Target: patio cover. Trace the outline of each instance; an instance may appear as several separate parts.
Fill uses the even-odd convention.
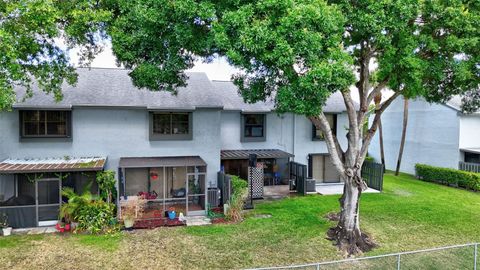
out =
[[[206,162],[199,156],[175,156],[171,157],[124,157],[120,158],[119,167],[124,168],[141,168],[164,167],[169,167],[192,166],[207,166]]]
[[[294,157],[294,155],[284,151],[277,149],[251,149],[247,150],[221,150],[221,159],[224,160],[243,159],[247,159],[249,158],[249,154],[256,154],[258,159],[266,159],[287,158]]]
[[[462,150],[462,151],[476,154],[480,154],[480,148],[463,148],[459,149]]]
[[[30,159],[7,159],[1,162],[0,163],[0,174],[27,173],[35,173],[58,172],[92,171],[98,171],[103,170],[107,157],[84,157],[76,158],[64,157],[62,158],[48,158],[40,159],[42,158]]]

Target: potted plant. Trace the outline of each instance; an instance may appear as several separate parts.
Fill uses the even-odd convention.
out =
[[[168,212],[168,217],[171,221],[172,220],[176,218],[176,212],[174,207],[169,207]]]
[[[8,217],[4,212],[0,217],[0,228],[2,228],[3,237],[4,236],[10,236],[12,231],[12,227],[9,227],[8,221]]]
[[[121,207],[122,211],[121,213],[125,228],[128,229],[134,228],[133,227],[136,219],[142,217],[143,213],[145,207],[146,201],[143,197],[131,196],[123,203]]]
[[[62,233],[65,232],[65,223],[63,221],[59,220],[55,226],[55,228],[56,228],[58,232]]]

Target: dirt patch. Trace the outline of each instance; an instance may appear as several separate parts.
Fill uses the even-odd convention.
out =
[[[327,220],[337,222],[339,221],[339,213],[334,212],[330,212],[328,213],[324,216]]]

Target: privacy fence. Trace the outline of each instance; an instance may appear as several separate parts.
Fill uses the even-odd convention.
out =
[[[369,187],[377,190],[382,191],[383,187],[383,181],[384,169],[383,164],[366,161],[363,164],[361,173],[362,177]]]
[[[334,261],[305,264],[299,265],[258,268],[252,268],[256,269],[268,270],[273,269],[322,270],[326,269],[330,270],[337,269],[394,269],[398,270],[423,269],[432,269],[441,270],[446,269],[467,270],[480,270],[480,264],[478,247],[478,243],[467,244],[420,250],[407,252],[395,253],[384,255]]]

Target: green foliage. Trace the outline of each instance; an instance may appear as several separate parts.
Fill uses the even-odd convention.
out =
[[[38,87],[45,92],[53,95],[58,102],[62,98],[61,85],[65,82],[73,85],[77,79],[73,66],[69,61],[66,48],[57,44],[59,40],[64,40],[67,47],[80,46],[80,60],[89,61],[101,48],[99,40],[104,34],[102,30],[104,25],[111,17],[110,11],[103,9],[100,1],[84,0],[63,1],[59,0],[0,0],[0,7],[0,111],[11,109],[11,105],[16,101],[17,97],[13,86],[18,85],[26,87],[26,92],[20,94],[20,98],[26,98],[32,95],[31,87],[34,79],[38,82]]]
[[[114,232],[117,224],[115,217],[115,204],[107,203],[101,200],[96,200],[88,203],[80,208],[77,218],[78,222],[78,229],[92,234]]]
[[[447,185],[451,185],[473,190],[476,191],[480,191],[480,174],[476,173],[447,168],[436,167],[423,164],[415,164],[416,173],[417,177],[425,181],[438,183]]]
[[[479,84],[480,40],[480,5],[479,1],[457,0],[448,1],[426,0],[408,0],[402,1],[380,0],[353,1],[343,0],[314,0],[204,1],[184,0],[164,1],[123,0],[110,7],[115,11],[113,21],[108,31],[112,38],[114,53],[122,64],[133,69],[131,76],[136,85],[154,90],[169,89],[186,84],[184,70],[192,66],[194,55],[202,56],[208,61],[214,55],[226,56],[230,63],[243,71],[233,78],[247,102],[273,99],[279,112],[286,111],[312,116],[318,115],[330,94],[337,91],[344,91],[358,83],[368,83],[372,88],[381,83],[409,98],[421,96],[432,102],[443,102],[455,95],[461,95],[465,101],[464,110],[473,112],[480,104]],[[353,75],[371,62],[366,60],[375,60],[377,65],[362,82]]]
[[[66,187],[62,189],[62,195],[68,198],[68,202],[63,204],[60,209],[60,214],[59,216],[60,220],[64,219],[66,223],[74,222],[78,222],[77,230],[84,231],[94,234],[101,233],[108,233],[115,232],[119,228],[116,223],[115,214],[116,205],[104,201],[99,197],[90,192],[91,183],[85,186],[82,194],[78,194],[71,188]]]
[[[117,195],[116,185],[115,172],[111,170],[106,170],[108,171],[101,171],[97,172],[96,177],[96,181],[98,184],[100,192],[100,197],[105,201],[108,203],[112,202],[116,197]]]
[[[64,187],[62,190],[62,195],[68,199],[67,203],[63,203],[60,208],[59,218],[60,220],[65,219],[66,222],[78,222],[78,218],[80,214],[80,210],[93,200],[98,198],[90,192],[91,184],[87,184],[82,194],[77,194],[72,188],[68,187]]]
[[[237,176],[231,176],[231,181],[233,192],[232,192],[228,208],[226,212],[226,219],[231,220],[237,222],[243,220],[242,212],[244,205],[245,200],[248,194],[247,188],[248,184],[245,180]]]
[[[368,156],[366,157],[365,158],[365,162],[373,162],[371,163],[375,162],[375,159],[373,157],[369,156]]]
[[[238,176],[231,175],[231,180],[233,192],[234,194],[239,192],[244,189],[248,187],[248,184],[246,180],[242,179]]]

